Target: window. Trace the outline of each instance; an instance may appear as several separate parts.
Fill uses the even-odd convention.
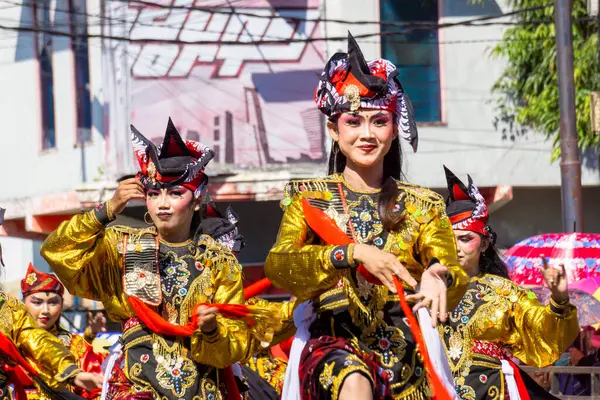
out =
[[[42,113],[42,150],[56,148],[55,119],[55,109],[53,87],[53,65],[52,61],[53,51],[53,40],[51,35],[45,31],[52,30],[50,18],[50,0],[37,0],[33,5],[34,22],[34,26],[40,30],[36,35],[36,40],[35,44],[40,73],[40,94]]]
[[[89,60],[87,30],[87,21],[86,16],[87,12],[85,0],[69,0],[70,14],[70,25],[72,37],[71,44],[75,62],[76,105],[77,109],[77,144],[81,144],[91,140],[92,110],[90,91]]]
[[[438,32],[436,28],[392,35],[388,32],[400,31],[405,28],[386,25],[381,25],[381,32],[382,56],[395,64],[399,71],[399,79],[415,107],[416,121],[421,122],[441,122],[440,81],[438,42]],[[438,23],[438,0],[380,0],[380,17],[382,21],[394,21],[408,23]]]

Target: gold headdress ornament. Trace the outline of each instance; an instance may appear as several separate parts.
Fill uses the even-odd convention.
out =
[[[358,110],[360,107],[360,90],[358,86],[351,84],[347,85],[345,90],[344,95],[346,98],[351,104],[350,108],[353,112]]]

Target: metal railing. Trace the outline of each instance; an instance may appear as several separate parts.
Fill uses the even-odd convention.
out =
[[[533,367],[521,366],[521,369],[527,373],[550,373],[550,380],[551,384],[550,393],[559,398],[565,400],[574,400],[583,399],[587,400],[592,399],[600,399],[600,367],[587,367],[571,366],[557,367],[557,366],[542,368],[542,369]],[[581,375],[590,375],[591,379],[590,396],[571,396],[560,394],[558,374]]]

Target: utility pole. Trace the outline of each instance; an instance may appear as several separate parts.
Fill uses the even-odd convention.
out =
[[[581,183],[581,167],[577,140],[578,136],[576,126],[573,57],[572,16],[572,0],[555,0],[555,19],[558,74],[560,118],[561,174],[562,220],[563,232],[583,232],[582,192]]]

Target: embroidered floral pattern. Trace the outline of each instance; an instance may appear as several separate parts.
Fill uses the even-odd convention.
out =
[[[403,358],[406,352],[406,348],[407,344],[401,331],[394,327],[390,327],[384,321],[379,321],[379,322],[366,329],[362,337],[362,338],[369,348],[380,355],[383,367],[392,368],[399,360]]]
[[[383,227],[377,209],[377,205],[374,199],[368,195],[362,195],[355,201],[348,201],[348,212],[353,229],[357,240],[362,243],[368,243],[383,232]]]

